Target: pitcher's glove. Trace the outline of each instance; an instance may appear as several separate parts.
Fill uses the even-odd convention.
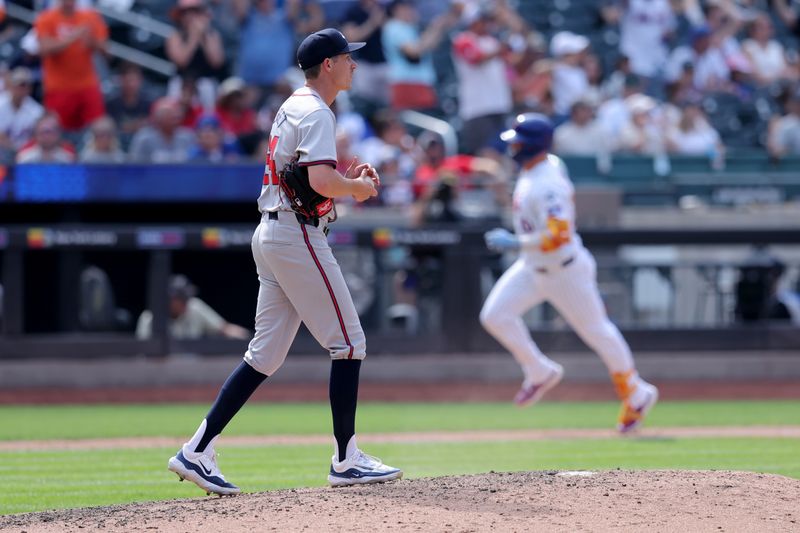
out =
[[[309,219],[319,218],[330,212],[333,207],[333,200],[318,193],[310,186],[309,177],[307,168],[300,165],[296,159],[292,159],[279,173],[280,186],[290,203],[293,210],[300,215]]]

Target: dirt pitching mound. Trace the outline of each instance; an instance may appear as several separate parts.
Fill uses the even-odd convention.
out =
[[[68,510],[0,517],[0,531],[59,533],[91,531],[118,532],[148,531],[171,532],[248,531],[346,531],[350,532],[403,531],[477,532],[482,531],[625,531],[649,529],[655,531],[799,531],[800,481],[775,475],[719,471],[639,471],[491,473],[478,475],[406,480],[386,484],[335,489],[302,489],[246,494],[231,498],[208,497],[120,506]]]

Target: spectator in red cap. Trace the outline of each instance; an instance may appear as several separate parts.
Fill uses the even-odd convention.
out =
[[[58,6],[44,11],[36,18],[34,25],[39,44],[39,52],[42,58],[45,107],[57,113],[65,129],[74,131],[83,129],[95,119],[106,114],[98,76],[93,63],[93,55],[95,51],[105,52],[108,29],[100,15],[92,9],[76,9],[76,0],[60,0]]]

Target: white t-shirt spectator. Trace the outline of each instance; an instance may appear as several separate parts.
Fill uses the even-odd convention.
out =
[[[206,303],[197,297],[188,298],[186,309],[183,315],[175,319],[170,320],[169,327],[170,336],[175,339],[196,339],[223,334],[223,327],[226,323],[224,319]],[[147,339],[152,337],[152,328],[153,316],[151,311],[144,310],[137,321],[136,336],[140,339]]]
[[[756,40],[748,39],[743,42],[742,48],[750,59],[752,68],[757,76],[765,80],[772,81],[780,77],[786,68],[786,63],[783,45],[774,40],[769,40],[763,48]]]
[[[620,51],[629,58],[632,72],[645,77],[653,77],[661,71],[667,59],[668,50],[663,36],[675,28],[676,23],[675,16],[668,0],[628,0],[627,7],[621,21],[620,28],[621,32]]]
[[[788,115],[779,119],[775,126],[774,135],[776,145],[781,151],[795,155],[800,154],[800,117],[793,115]]]
[[[554,152],[560,155],[592,156],[608,152],[610,147],[609,142],[609,135],[598,120],[594,120],[582,126],[570,121],[558,126],[555,131],[553,144]]]
[[[24,99],[21,106],[16,110],[12,104],[11,95],[7,93],[0,95],[0,134],[6,135],[10,140],[14,148],[18,150],[30,140],[36,123],[44,113],[44,108],[29,96]]]
[[[624,98],[613,98],[603,103],[597,110],[597,120],[602,126],[612,140],[614,145],[620,136],[623,129],[630,120],[630,110]]]
[[[675,49],[671,55],[667,67],[666,73],[668,81],[676,81],[680,76],[684,65],[690,62],[694,67],[694,83],[695,87],[702,90],[716,88],[719,84],[730,80],[731,71],[721,50],[717,48],[710,48],[700,56],[691,46],[682,46]]]
[[[554,102],[554,108],[557,114],[568,114],[573,104],[577,101],[583,98],[586,92],[589,88],[589,83],[585,72],[582,68],[561,63],[557,63],[553,69],[552,91]]]
[[[467,31],[457,36],[453,43],[454,61],[459,80],[459,115],[464,120],[486,115],[510,113],[512,106],[512,95],[504,61],[498,55],[486,61],[482,58],[497,53],[501,48],[501,42],[491,35],[480,35]]]
[[[623,129],[621,133],[618,149],[623,151],[637,153],[652,155],[662,153],[664,145],[664,136],[660,128],[653,122],[640,126],[631,121]]]
[[[703,120],[700,124],[696,124],[692,129],[686,130],[675,128],[670,131],[669,138],[673,151],[678,154],[685,155],[708,155],[716,151],[720,138],[718,132]]]

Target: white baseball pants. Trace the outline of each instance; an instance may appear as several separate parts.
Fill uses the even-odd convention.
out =
[[[596,262],[587,249],[581,247],[572,262],[565,266],[547,267],[547,272],[538,272],[536,266],[522,256],[499,279],[488,296],[480,315],[481,325],[511,353],[522,367],[527,381],[538,382],[545,378],[548,371],[547,360],[531,337],[529,330],[521,318],[528,310],[546,301],[554,307],[586,344],[600,356],[610,373],[626,372],[634,368],[630,348],[615,325],[609,320],[597,286],[596,277]]]

